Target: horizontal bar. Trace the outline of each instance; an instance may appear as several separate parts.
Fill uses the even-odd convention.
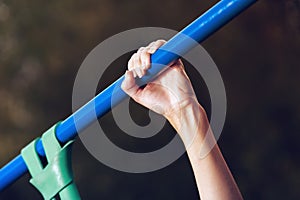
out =
[[[161,65],[150,68],[146,76],[137,81],[141,84],[146,84],[156,76],[160,72],[165,69],[165,66],[178,58],[178,55],[183,55],[193,48],[195,44],[192,44],[182,37],[183,34],[198,42],[202,42],[220,28],[251,5],[258,0],[222,0],[214,6],[172,38],[156,52],[152,55],[151,59],[152,63],[156,63]],[[64,143],[72,139],[80,132],[90,125],[91,123],[105,115],[108,111],[127,97],[127,96],[120,86],[124,78],[124,75],[107,88],[61,123],[57,128],[57,136],[58,140]],[[11,161],[0,170],[0,191],[2,190],[15,181],[28,171],[27,167],[20,154]],[[40,139],[36,147],[40,156],[46,156]],[[114,92],[114,97],[112,102],[112,92]],[[97,117],[93,114],[96,110]],[[170,52],[172,52],[179,52],[176,54]]]

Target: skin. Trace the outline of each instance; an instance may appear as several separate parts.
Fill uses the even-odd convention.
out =
[[[146,47],[141,47],[131,58],[128,63],[128,69],[125,74],[125,78],[121,87],[128,95],[138,103],[164,116],[175,129],[180,136],[185,146],[194,174],[201,199],[206,200],[236,200],[243,199],[240,192],[216,142],[209,124],[206,113],[202,106],[198,102],[191,83],[184,69],[183,63],[179,59],[173,63],[153,81],[149,83],[143,88],[139,88],[135,82],[135,78],[144,76],[150,67],[150,56],[161,46],[166,42],[163,40],[158,40],[151,43]]]

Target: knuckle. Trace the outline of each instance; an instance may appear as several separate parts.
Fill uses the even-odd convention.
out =
[[[141,52],[145,50],[145,47],[140,47],[137,52]]]
[[[129,59],[128,63],[128,67],[131,68],[133,67],[134,61],[136,56],[135,55],[134,53],[130,59]]]
[[[156,41],[152,41],[151,43],[148,43],[150,44],[146,47],[150,47],[154,45]]]
[[[157,40],[158,45],[159,44],[163,44],[166,43],[166,40],[162,39],[161,39]]]
[[[131,58],[128,62],[128,69],[131,69],[132,67],[132,60]]]
[[[134,53],[131,58],[131,60],[133,60],[137,57],[137,53]]]
[[[147,51],[143,51],[141,54],[141,57],[146,58],[150,55],[149,54]]]
[[[138,62],[139,60],[140,54],[138,53],[136,53],[134,57],[134,62]]]
[[[134,63],[137,59],[138,58],[138,54],[136,53],[134,53],[131,58],[133,65]]]

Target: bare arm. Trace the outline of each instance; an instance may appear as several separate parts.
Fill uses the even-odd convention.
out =
[[[143,88],[139,88],[135,83],[135,77],[142,77],[150,67],[150,54],[154,53],[165,41],[159,40],[141,48],[132,57],[128,63],[128,70],[125,75],[125,79],[122,85],[122,89],[137,102],[154,111],[165,116],[179,134],[185,145],[189,159],[191,163],[194,173],[198,189],[201,199],[208,200],[216,199],[225,200],[236,200],[243,199],[231,173],[213,136],[205,111],[198,102],[189,79],[185,72],[182,62],[179,60],[175,62],[165,71],[153,81]]]
[[[180,117],[181,121],[179,122],[176,115],[169,116],[168,119],[182,137],[191,134],[189,132],[196,133],[191,139],[190,135],[187,139],[182,140],[185,141],[187,153],[193,169],[199,193],[202,200],[236,200],[243,199],[232,175],[223,157],[211,131],[205,112],[199,103],[195,101],[192,101],[187,104],[181,112]]]

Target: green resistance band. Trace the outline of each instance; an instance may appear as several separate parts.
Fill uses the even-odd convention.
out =
[[[48,200],[55,199],[55,196],[59,194],[61,200],[79,200],[80,198],[77,188],[73,180],[73,176],[71,162],[71,149],[73,141],[69,142],[62,147],[57,139],[55,134],[56,128],[59,123],[57,123],[43,134],[41,139],[45,152],[48,164],[44,167],[36,150],[36,144],[39,139],[39,137],[33,141],[28,145],[21,150],[21,154],[25,162],[32,177],[30,180],[31,184],[38,189],[38,191],[42,194],[43,198]]]

